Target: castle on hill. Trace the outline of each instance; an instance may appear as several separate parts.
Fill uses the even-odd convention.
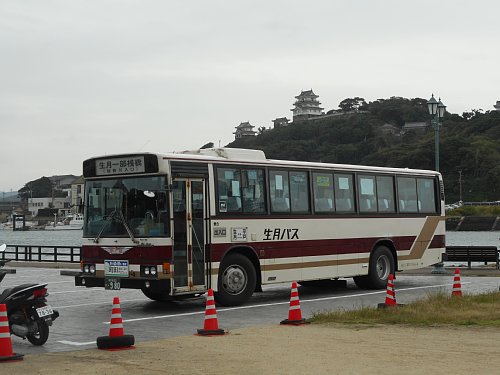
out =
[[[299,95],[295,96],[294,108],[291,109],[293,115],[291,123],[288,118],[284,117],[277,118],[273,120],[274,128],[286,127],[287,126],[294,122],[307,121],[333,115],[328,113],[327,115],[323,112],[324,108],[320,107],[321,103],[318,99],[320,97],[314,93],[312,89],[306,91],[302,91]],[[247,121],[241,123],[235,127],[236,131],[232,133],[235,135],[235,139],[239,139],[245,137],[257,135],[257,131],[252,129],[256,128]],[[266,130],[264,127],[262,131]]]

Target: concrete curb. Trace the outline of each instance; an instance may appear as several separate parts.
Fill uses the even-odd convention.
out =
[[[495,267],[483,266],[485,267],[475,267],[469,270],[466,265],[465,267],[455,266],[457,267],[446,267],[444,274],[432,274],[433,267],[428,267],[420,269],[414,270],[406,270],[396,274],[398,275],[405,276],[438,276],[452,277],[456,268],[460,269],[461,276],[486,277],[500,277],[500,270],[495,269]]]

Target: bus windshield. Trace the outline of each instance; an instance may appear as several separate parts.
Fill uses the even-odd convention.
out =
[[[168,198],[164,176],[148,176],[146,177],[100,179],[98,180],[87,180],[85,187],[85,214],[84,237],[132,237],[166,237],[170,235],[169,223]]]

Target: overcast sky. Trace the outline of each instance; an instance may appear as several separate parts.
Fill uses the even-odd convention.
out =
[[[208,142],[225,145],[234,139],[233,128],[243,121],[268,128],[276,117],[291,117],[294,98],[302,90],[314,89],[325,110],[337,109],[340,100],[358,95],[369,101],[392,96],[429,98],[432,93],[441,98],[451,112],[458,113],[472,109],[492,110],[500,95],[500,2],[481,0],[414,1],[396,0],[237,1],[95,0],[74,1],[2,0],[0,4],[0,191],[17,190],[30,180],[58,174],[81,174],[83,160],[97,155],[146,151],[177,151],[197,148]]]

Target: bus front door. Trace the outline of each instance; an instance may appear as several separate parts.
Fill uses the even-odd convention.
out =
[[[173,210],[173,283],[172,289],[173,295],[181,293],[206,290],[205,279],[205,220],[206,215],[205,208],[205,187],[204,180],[200,179],[175,179],[172,188]]]

